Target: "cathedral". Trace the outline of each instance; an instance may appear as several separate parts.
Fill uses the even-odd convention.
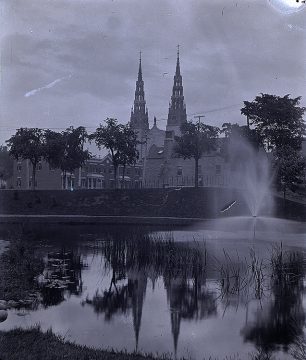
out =
[[[184,99],[183,84],[180,66],[180,56],[178,47],[175,73],[173,80],[173,85],[171,99],[169,105],[166,130],[159,129],[155,116],[153,126],[149,128],[149,117],[145,99],[144,84],[142,70],[141,56],[140,54],[138,75],[136,86],[134,104],[131,110],[130,122],[137,135],[140,142],[138,146],[139,154],[139,164],[141,164],[143,169],[143,186],[148,187],[191,186],[194,184],[194,160],[180,158],[174,153],[175,136],[180,136],[180,129],[181,125],[187,122],[186,104]],[[215,153],[207,154],[200,159],[199,166],[199,184],[202,186],[226,186],[228,181],[226,174],[224,162],[217,150]]]

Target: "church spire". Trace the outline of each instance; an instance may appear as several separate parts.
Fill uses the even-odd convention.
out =
[[[174,81],[172,93],[171,100],[169,107],[168,117],[167,124],[167,131],[173,131],[177,134],[181,133],[180,132],[180,126],[187,121],[186,107],[184,100],[183,89],[182,78],[180,70],[180,61],[179,44],[177,50],[177,56],[176,69],[174,77]]]
[[[136,83],[135,97],[134,101],[134,105],[131,112],[131,119],[130,117],[131,126],[136,130],[149,130],[148,115],[148,111],[146,107],[145,95],[144,90],[144,83],[142,73],[142,64],[141,51],[139,57],[139,62],[138,77]]]
[[[177,45],[177,57],[176,72],[176,76],[180,76],[180,67],[179,52],[179,46],[181,45]]]
[[[141,58],[141,52],[140,50],[139,61],[139,66],[138,77],[138,81],[142,81],[142,73]]]

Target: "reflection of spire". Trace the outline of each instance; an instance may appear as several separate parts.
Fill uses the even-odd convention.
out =
[[[174,347],[174,354],[176,359],[178,342],[180,330],[181,315],[182,305],[182,294],[180,290],[183,284],[182,283],[183,279],[164,278],[166,291],[167,291],[167,300],[170,306],[171,328],[172,333],[173,337]]]
[[[134,329],[136,345],[136,353],[138,350],[139,335],[140,331],[142,314],[143,305],[145,297],[147,284],[147,279],[146,275],[141,274],[141,275],[137,274],[136,278],[129,278],[129,285],[131,290],[132,302],[133,325]]]
[[[177,348],[179,335],[180,331],[180,327],[181,317],[180,311],[174,310],[172,311],[171,309],[171,328],[173,337],[174,345],[174,350],[175,360],[177,356]]]

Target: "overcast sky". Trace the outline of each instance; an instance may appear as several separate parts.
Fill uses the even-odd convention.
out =
[[[151,125],[156,115],[160,127],[165,128],[176,62],[176,46],[180,43],[181,67],[188,118],[193,118],[194,114],[205,114],[204,122],[220,126],[224,122],[239,122],[244,121],[239,112],[244,100],[252,100],[260,92],[282,95],[302,96],[306,106],[306,58],[305,54],[306,32],[306,6],[299,4],[294,0],[86,0],[0,0],[1,8],[1,64],[0,145],[19,127],[65,128],[70,125],[87,127],[90,132],[107,117],[114,117],[123,123],[128,122],[133,101],[138,68],[139,51],[142,51],[143,74],[145,85],[145,93]]]

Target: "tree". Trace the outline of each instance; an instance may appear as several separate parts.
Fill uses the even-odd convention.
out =
[[[282,97],[274,95],[265,94],[261,94],[252,102],[245,101],[241,113],[246,115],[261,141],[267,151],[272,151],[274,160],[273,165],[276,170],[276,180],[278,187],[282,188],[285,197],[286,193],[286,189],[291,187],[302,176],[304,167],[302,158],[300,153],[303,137],[306,133],[306,127],[303,118],[306,107],[299,107],[301,97],[294,98],[290,98],[289,94]]]
[[[81,166],[89,159],[91,155],[89,151],[84,149],[84,144],[88,136],[85,128],[81,126],[76,128],[71,126],[64,131],[60,133],[49,130],[45,131],[45,146],[44,157],[46,160],[52,167],[61,169],[63,173],[63,188],[66,189],[67,176],[67,172],[72,172]]]
[[[226,160],[228,160],[231,154],[233,149],[233,144],[237,148],[239,144],[244,143],[249,144],[254,150],[258,150],[262,144],[260,139],[255,129],[250,129],[249,126],[241,126],[236,123],[232,124],[233,123],[224,123],[222,126],[222,130],[220,131],[224,136],[222,143],[221,149],[221,153]],[[238,155],[240,154],[235,154]]]
[[[305,172],[305,159],[299,151],[294,150],[289,146],[285,146],[278,150],[274,156],[275,157],[276,177],[278,187],[283,191],[283,196],[285,200],[286,194],[287,189],[293,190],[296,184],[301,183],[303,179]]]
[[[63,135],[61,132],[56,132],[49,129],[45,131],[45,140],[44,159],[49,163],[52,168],[61,168],[61,160],[65,150],[65,143]]]
[[[10,155],[8,150],[6,146],[0,146],[0,183],[4,181],[4,182],[11,178],[13,174],[13,159]],[[3,184],[4,183],[0,184],[3,185]]]
[[[175,153],[179,156],[185,159],[189,159],[193,158],[195,162],[195,187],[198,188],[198,169],[199,161],[203,154],[208,153],[216,149],[216,139],[218,138],[219,130],[217,127],[211,126],[201,123],[195,124],[189,121],[181,125],[181,131],[182,135],[175,137],[176,142],[174,148]]]
[[[42,129],[34,128],[21,128],[17,130],[16,134],[11,137],[7,142],[9,149],[9,153],[17,160],[21,159],[30,161],[32,165],[32,189],[35,189],[36,185],[36,171],[38,163],[40,162],[43,156],[44,152],[44,133]]]
[[[117,188],[117,178],[118,168],[121,162],[122,154],[122,145],[124,141],[123,130],[123,124],[118,124],[117,119],[107,118],[105,121],[105,125],[100,124],[100,125],[96,130],[89,138],[94,141],[99,149],[105,148],[109,150],[111,155],[114,172],[114,178],[115,188]]]
[[[123,166],[122,179],[122,187],[124,186],[125,172],[126,166],[129,165],[135,165],[139,157],[139,152],[136,146],[140,143],[137,138],[137,135],[129,123],[121,127],[123,139],[122,140],[118,147],[119,147],[119,163]]]
[[[244,106],[241,110],[241,113],[247,117],[251,126],[252,124],[265,147],[267,151],[280,148],[284,146],[289,146],[296,150],[300,150],[303,137],[306,132],[305,124],[303,120],[303,115],[306,109],[305,107],[299,107],[301,97],[291,98],[287,94],[283,97],[261,93],[253,102],[244,101]]]

